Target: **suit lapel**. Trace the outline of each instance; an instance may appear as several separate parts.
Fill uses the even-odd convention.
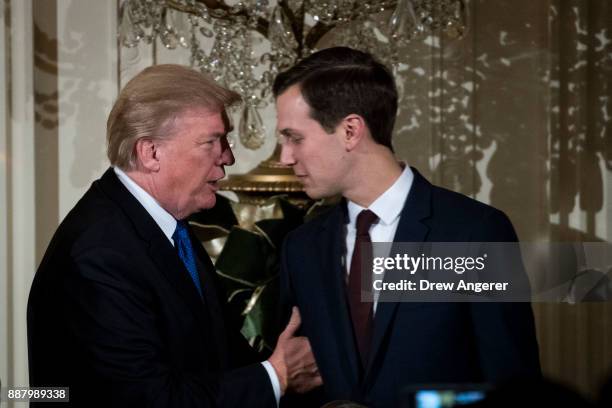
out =
[[[214,337],[218,351],[217,356],[223,369],[229,367],[225,322],[222,320],[224,315],[219,297],[223,295],[217,292],[215,274],[216,270],[210,258],[197,238],[190,228],[190,237],[195,252],[198,265],[198,270],[207,312],[213,328],[212,333]]]
[[[342,256],[344,252],[345,241],[344,237],[345,211],[346,203],[344,202],[335,208],[328,218],[321,227],[320,239],[316,243],[317,251],[312,255],[320,260],[319,275],[320,283],[315,286],[323,289],[322,293],[327,304],[327,310],[332,321],[331,327],[335,327],[335,334],[333,338],[337,342],[336,346],[339,354],[340,371],[353,377],[349,379],[353,385],[358,383],[359,364],[356,346],[354,339],[350,314],[348,307],[346,293],[345,274],[342,263]],[[327,315],[322,314],[321,318]]]
[[[394,238],[390,256],[394,256],[399,251],[395,243],[408,242],[424,242],[427,238],[429,227],[425,221],[431,214],[431,184],[424,178],[420,174],[416,169],[411,168],[414,174],[414,179],[406,201],[402,210],[397,230]],[[382,346],[385,338],[392,325],[399,302],[385,301],[382,297],[378,303],[374,323],[374,329],[371,353],[368,366],[366,373],[366,382],[373,373],[375,365],[379,356],[384,349]],[[386,276],[384,281],[388,281]]]
[[[183,299],[188,303],[189,309],[195,312],[201,320],[204,316],[204,305],[195,285],[185,266],[180,259],[175,249],[164,235],[161,240],[156,237],[151,240],[151,245],[149,251],[151,257],[158,268],[171,283],[180,294]]]
[[[178,256],[177,252],[153,219],[135,198],[118,179],[112,168],[109,168],[104,174],[97,184],[104,192],[108,196],[121,208],[132,225],[137,234],[147,245],[150,258],[159,270],[179,293],[181,298],[187,303],[189,308],[203,326],[205,322],[205,317],[203,311],[203,304],[199,294],[188,272]]]

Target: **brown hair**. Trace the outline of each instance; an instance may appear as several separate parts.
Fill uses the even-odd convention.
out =
[[[333,47],[316,52],[301,61],[291,68],[276,77],[273,86],[273,93],[276,98],[291,86],[298,85],[304,99],[310,107],[310,116],[320,124],[328,133],[332,133],[343,118],[352,113],[357,114],[363,117],[375,142],[385,146],[392,150],[392,136],[398,105],[398,97],[394,79],[389,69],[379,62],[370,54],[346,47]]]
[[[158,139],[172,137],[171,129],[175,118],[189,108],[205,108],[214,112],[223,110],[241,100],[240,95],[219,85],[210,76],[184,66],[172,64],[163,64],[148,67],[131,79],[122,90],[109,115],[107,122],[107,155],[111,164],[125,170],[133,169],[136,162],[134,146],[137,140],[144,137]]]

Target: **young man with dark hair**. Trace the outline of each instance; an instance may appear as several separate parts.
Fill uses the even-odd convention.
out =
[[[289,234],[282,249],[281,296],[286,310],[298,305],[302,318],[302,333],[309,338],[323,381],[323,400],[353,400],[371,407],[395,407],[399,405],[398,394],[404,386],[422,383],[494,383],[521,375],[541,375],[532,312],[529,303],[424,303],[366,302],[361,299],[360,245],[369,242],[516,242],[517,238],[509,219],[501,211],[456,193],[432,185],[413,168],[400,164],[392,153],[391,136],[397,110],[397,93],[393,78],[388,69],[369,54],[343,47],[336,47],[314,53],[276,78],[274,89],[277,111],[277,126],[282,146],[281,161],[291,167],[312,199],[340,195],[344,198],[339,205]]]

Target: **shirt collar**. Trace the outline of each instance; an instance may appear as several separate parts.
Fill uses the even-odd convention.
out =
[[[379,218],[380,223],[388,225],[392,224],[400,215],[414,179],[414,175],[409,166],[405,165],[403,171],[394,183],[370,205],[368,209],[374,212]],[[349,225],[355,225],[356,219],[359,213],[365,209],[352,201],[348,201]]]
[[[144,208],[160,228],[166,237],[174,244],[172,237],[176,228],[177,222],[175,218],[169,213],[148,193],[128,176],[127,174],[117,167],[113,167],[113,169],[120,181]]]

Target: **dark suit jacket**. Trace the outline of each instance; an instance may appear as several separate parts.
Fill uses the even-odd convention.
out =
[[[281,271],[281,299],[286,308],[296,304],[301,311],[302,331],[309,339],[324,382],[324,400],[348,399],[364,403],[370,407],[398,407],[398,392],[406,385],[424,383],[454,383],[497,382],[519,375],[540,375],[539,359],[532,312],[529,303],[379,303],[375,314],[373,344],[368,367],[361,373],[345,291],[345,270],[341,264],[345,241],[346,205],[342,204],[289,234],[284,244]],[[516,241],[517,237],[508,218],[500,211],[459,194],[431,185],[414,169],[414,182],[402,211],[394,242],[479,242]]]
[[[175,249],[152,218],[109,169],[89,190],[61,224],[51,242],[34,279],[28,303],[28,333],[30,378],[31,386],[69,386],[71,405],[91,407],[211,407],[276,406],[269,376],[241,335],[227,325],[223,312],[223,299],[216,291],[214,268],[208,256],[192,236],[204,294],[202,299]]]

